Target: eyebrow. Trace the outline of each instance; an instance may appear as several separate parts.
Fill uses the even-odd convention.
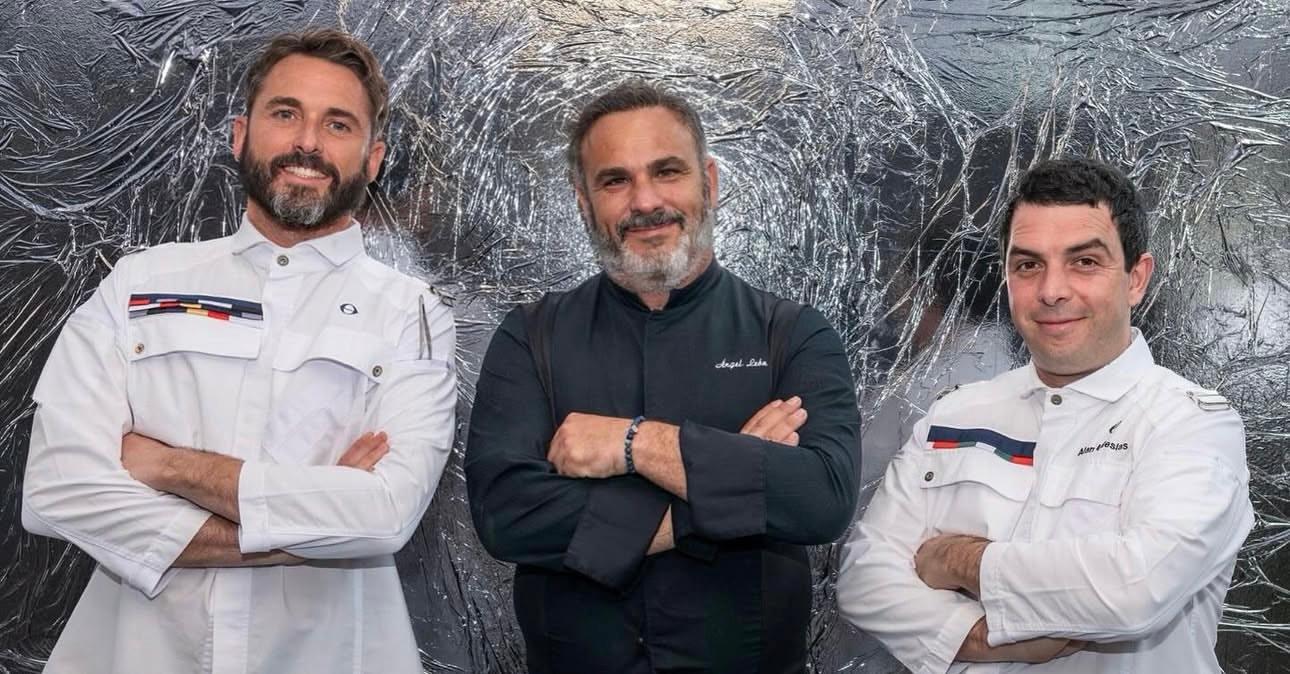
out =
[[[331,107],[325,111],[326,116],[331,117],[339,117],[348,120],[357,127],[362,128],[362,121],[357,115],[343,108]],[[266,107],[285,106],[302,110],[303,106],[299,99],[287,96],[276,96],[269,99],[266,103]]]
[[[688,165],[682,157],[675,155],[670,155],[652,161],[647,164],[647,168],[651,171],[655,171],[668,166],[676,166],[688,168]],[[593,175],[597,183],[607,178],[627,177],[630,173],[625,167],[617,166],[600,169]]]
[[[1065,249],[1064,254],[1068,256],[1097,249],[1104,251],[1108,256],[1112,255],[1110,248],[1104,241],[1099,238],[1095,238],[1084,242],[1070,246]],[[1043,258],[1041,254],[1035,251],[1013,246],[1008,250],[1008,258],[1010,259],[1015,256],[1025,256],[1035,258]]]

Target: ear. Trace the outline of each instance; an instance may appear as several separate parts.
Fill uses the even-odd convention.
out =
[[[234,117],[231,124],[232,140],[232,150],[235,159],[240,162],[246,137],[248,118],[244,115]]]
[[[717,165],[714,158],[709,156],[704,159],[704,176],[707,183],[711,201],[711,205],[715,208],[719,201]]]
[[[376,179],[387,149],[383,139],[378,139],[373,142],[366,161],[367,177],[373,181]]]
[[[1150,252],[1144,252],[1128,273],[1129,279],[1129,299],[1131,308],[1137,306],[1144,297],[1154,270],[1154,259]]]
[[[585,225],[589,228],[594,227],[594,209],[585,191],[585,182],[579,179],[575,176],[573,183],[578,208]]]

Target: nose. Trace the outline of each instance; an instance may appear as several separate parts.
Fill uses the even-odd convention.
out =
[[[296,149],[306,154],[312,154],[319,151],[319,134],[317,128],[312,123],[299,124],[293,144]]]
[[[664,207],[664,202],[661,196],[651,181],[647,179],[633,181],[630,203],[631,210],[635,213],[645,214],[654,212]]]
[[[1068,273],[1059,265],[1048,267],[1043,271],[1038,290],[1038,298],[1044,305],[1054,306],[1068,299],[1071,295]]]

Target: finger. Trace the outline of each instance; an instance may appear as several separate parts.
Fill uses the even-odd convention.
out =
[[[783,445],[784,444],[791,446],[798,446],[800,439],[799,434],[795,432],[791,432],[785,439],[781,441]]]
[[[745,433],[768,439],[775,433],[774,429],[785,424],[785,420],[789,418],[800,409],[796,406],[786,401],[780,405],[772,409],[767,410],[756,423],[751,426]],[[796,430],[796,426],[789,429],[789,431]],[[778,433],[779,437],[785,433]]]
[[[359,461],[382,441],[377,435],[384,435],[367,432],[359,436],[342,455],[338,461],[338,465],[354,466]]]
[[[363,470],[370,471],[374,470],[377,463],[389,453],[390,448],[388,443],[382,443],[363,456],[355,467]]]
[[[765,405],[761,408],[751,417],[747,420],[741,429],[741,433],[749,434],[750,429],[757,428],[762,419],[766,417],[768,413],[782,405],[783,401],[776,399]]]

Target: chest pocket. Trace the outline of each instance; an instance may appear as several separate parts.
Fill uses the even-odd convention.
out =
[[[1010,537],[1035,481],[1033,467],[1010,463],[979,447],[928,451],[924,456],[919,484],[924,491],[928,510],[928,523],[933,535],[941,533],[956,533],[973,535],[1001,541]]]
[[[222,438],[217,430],[207,425],[230,425],[236,416],[237,392],[247,364],[259,355],[262,331],[258,328],[204,317],[181,314],[162,314],[129,320],[124,348],[128,364],[128,392],[135,431],[173,445],[216,449]]]
[[[288,332],[283,336],[273,360],[274,380],[274,402],[265,437],[265,450],[282,464],[313,465],[334,463],[361,431],[367,396],[382,382],[395,348],[376,335],[335,327],[327,327],[312,335]]]
[[[1089,462],[1075,465],[1055,465],[1048,467],[1039,494],[1039,501],[1043,507],[1037,522],[1038,535],[1080,535],[1101,532],[1118,532],[1120,528],[1120,505],[1131,471],[1131,464],[1127,462]]]

